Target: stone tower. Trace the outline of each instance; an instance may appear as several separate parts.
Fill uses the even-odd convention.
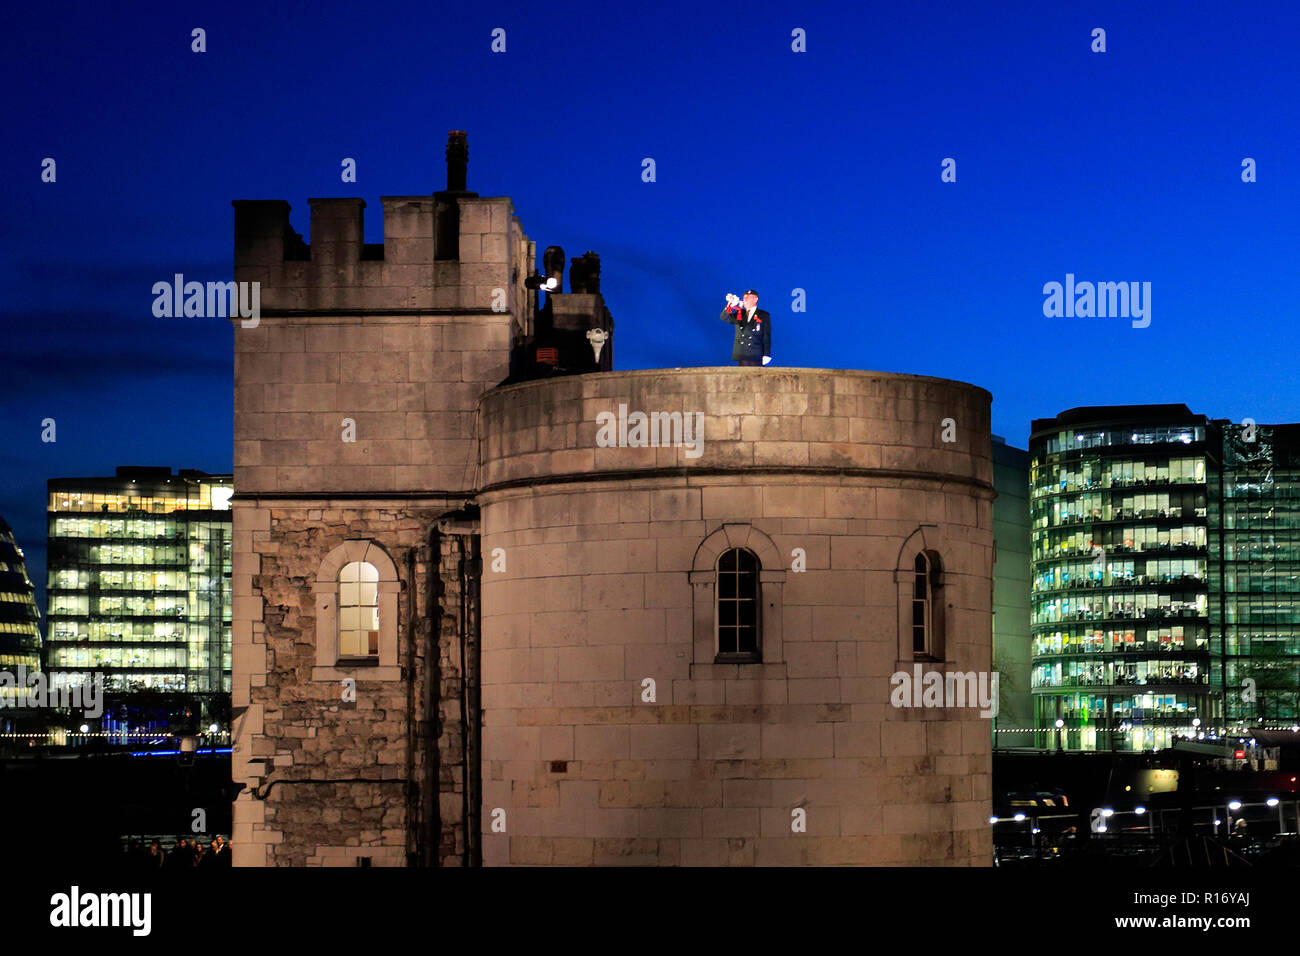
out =
[[[288,203],[281,200],[235,201],[235,279],[261,283],[262,316],[255,326],[235,320],[233,705],[235,714],[234,779],[245,786],[234,805],[236,864],[311,864],[427,865],[468,854],[465,824],[474,774],[467,774],[465,641],[462,593],[475,576],[474,494],[478,462],[478,398],[509,375],[512,361],[531,343],[537,293],[526,288],[536,253],[508,199],[465,191],[467,148],[463,131],[449,136],[447,189],[430,195],[383,197],[384,242],[364,243],[362,199],[312,199],[309,245],[290,227]],[[357,575],[356,587],[340,593],[334,582]]]
[[[483,396],[482,551],[503,560],[483,573],[481,630],[484,810],[507,822],[483,835],[483,860],[488,865],[990,865],[991,723],[975,704],[976,684],[990,673],[993,542],[989,392],[968,384],[919,376],[825,369],[696,368],[611,372],[508,385]],[[961,695],[895,696],[895,675],[917,673]],[[629,437],[612,444],[596,425],[602,418]],[[729,619],[754,637],[746,647],[732,639]],[[739,599],[749,601],[747,613],[727,612]]]
[[[962,382],[851,370],[732,368],[614,371],[612,331],[594,251],[575,258],[565,293],[563,249],[547,248],[542,274],[509,200],[466,192],[464,133],[450,135],[447,189],[426,197],[384,197],[384,244],[364,243],[361,199],[312,200],[310,245],[292,231],[284,201],[236,202],[236,280],[262,283],[260,323],[235,322],[234,689],[235,863],[239,865],[989,864],[990,723],[963,701],[891,700],[894,677],[915,671],[953,687],[991,669],[992,485],[988,392]]]

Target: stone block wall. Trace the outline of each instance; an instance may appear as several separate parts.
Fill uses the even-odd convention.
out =
[[[368,249],[364,243],[364,200],[357,198],[311,199],[310,245],[290,225],[290,205],[282,200],[235,200],[235,280],[261,282],[261,307],[268,311],[299,310],[310,312],[393,309],[465,309],[511,315],[522,324],[530,297],[523,284],[537,258],[508,197],[440,197],[436,195],[383,197],[384,227],[383,249]],[[445,216],[456,217],[450,232],[439,219]]]
[[[250,785],[236,800],[234,844],[236,865],[354,865],[356,856],[370,856],[372,865],[403,865],[423,854],[444,861],[464,855],[462,694],[464,674],[457,627],[460,604],[458,537],[444,536],[440,556],[429,553],[429,530],[451,502],[329,502],[240,501],[234,506],[236,548],[248,557],[234,577],[236,601],[234,706],[237,711],[233,777]],[[397,674],[373,667],[340,668],[325,678],[316,667],[316,599],[312,590],[321,562],[335,547],[359,537],[375,541],[390,555],[399,570]],[[355,702],[346,701],[340,677],[355,679]],[[438,634],[433,634],[432,598],[443,606]],[[435,572],[441,579],[441,595],[434,596],[427,584]],[[425,706],[435,690],[436,714]]]
[[[312,199],[311,242],[294,257],[288,204],[281,201],[237,201],[235,280],[261,282],[262,317],[254,328],[233,320],[235,340],[234,481],[236,493],[419,492],[450,494],[474,487],[478,453],[476,416],[479,396],[508,376],[511,348],[530,324],[529,295],[523,283],[532,270],[533,245],[524,234],[508,198],[463,197],[451,203],[428,197],[385,197],[383,259],[363,259],[361,199]],[[456,215],[459,259],[437,259],[437,215]]]
[[[329,316],[307,322],[267,316],[258,328],[235,329],[235,486],[237,494],[279,492],[386,492],[418,490],[452,492],[473,486],[477,464],[477,397],[509,374],[510,315],[490,316]]]
[[[511,386],[485,395],[483,482],[483,851],[485,864],[606,865],[991,864],[990,723],[968,708],[894,708],[890,703],[891,674],[914,666],[904,610],[911,556],[921,547],[943,556],[947,644],[943,658],[926,669],[988,672],[991,666],[992,502],[988,392],[965,384],[911,376],[819,370],[695,369],[591,375]],[[748,547],[762,560],[763,663],[716,664],[712,652],[714,560],[727,547]],[[705,443],[696,458],[680,447],[598,447],[597,414],[629,410],[703,413]],[[955,441],[943,442],[945,417],[953,419]],[[802,810],[805,830],[791,828]]]

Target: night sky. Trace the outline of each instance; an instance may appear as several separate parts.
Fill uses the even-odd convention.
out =
[[[599,252],[621,369],[730,364],[732,328],[717,320],[724,294],[756,287],[773,319],[773,365],[912,372],[973,382],[993,392],[993,431],[1024,448],[1032,419],[1081,405],[1180,401],[1209,416],[1300,421],[1295,314],[1300,197],[1300,11],[1294,3],[845,3],[811,13],[794,3],[517,4],[438,5],[433,3],[25,4],[10,8],[0,40],[4,120],[3,387],[0,391],[0,512],[14,527],[43,601],[46,479],[111,473],[121,463],[231,471],[232,330],[225,320],[153,317],[151,286],[180,272],[199,281],[232,279],[233,198],[286,198],[295,230],[309,236],[307,197],[360,196],[367,200],[366,242],[382,242],[381,195],[427,194],[444,187],[447,130],[469,132],[469,188],[484,196],[508,195],[536,247]],[[1151,282],[1151,325],[1137,330],[1124,318],[1045,318],[1043,284],[1076,280]],[[340,182],[343,158],[357,160],[358,182]],[[207,53],[191,53],[192,28],[206,29]],[[1256,159],[1258,183],[1241,182],[1243,158]],[[943,158],[956,159],[956,183],[940,182]],[[41,182],[43,158],[57,160],[57,182]],[[489,51],[495,27],[506,29],[506,53]],[[43,418],[56,419],[57,442],[41,442]],[[793,289],[806,289],[807,312],[791,313]],[[1091,52],[1093,28],[1106,29],[1106,53]],[[807,53],[791,52],[793,29],[806,30]],[[643,158],[657,161],[657,182],[641,181]]]

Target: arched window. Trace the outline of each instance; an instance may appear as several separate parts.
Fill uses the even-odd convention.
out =
[[[379,654],[380,618],[378,595],[379,571],[369,562],[352,561],[341,567],[338,578],[338,637],[340,658],[377,658]]]
[[[929,563],[923,551],[916,556],[914,567],[914,577],[912,613],[913,652],[919,654],[928,653],[932,613],[930,605],[931,588],[929,578],[930,574]]]
[[[379,542],[367,539],[348,539],[328,553],[320,563],[313,589],[316,607],[316,662],[311,679],[334,681],[364,673],[366,680],[399,680],[401,675],[398,659],[398,601],[402,586],[395,562]]]
[[[941,657],[943,652],[942,638],[944,614],[942,567],[938,555],[932,551],[919,551],[913,561],[911,595],[911,650],[916,659],[936,659]]]
[[[745,661],[761,659],[759,622],[761,617],[760,565],[757,556],[747,548],[730,548],[719,556],[717,566],[717,607],[718,661]]]
[[[766,533],[743,522],[726,523],[702,540],[694,555],[688,577],[692,587],[692,676],[697,679],[719,680],[736,678],[735,664],[775,664],[783,662],[783,588],[786,574],[780,553]]]

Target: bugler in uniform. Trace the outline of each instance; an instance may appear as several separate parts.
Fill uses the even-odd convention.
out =
[[[727,295],[727,304],[720,316],[722,320],[736,326],[733,348],[733,360],[740,365],[756,366],[770,362],[771,344],[771,321],[769,313],[757,308],[758,293],[751,288],[745,293],[743,305],[735,295]]]

